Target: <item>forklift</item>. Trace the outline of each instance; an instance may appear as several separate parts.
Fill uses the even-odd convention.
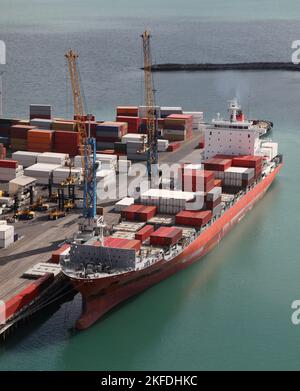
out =
[[[29,208],[20,210],[20,204],[19,195],[17,192],[14,197],[14,219],[19,220],[27,221],[29,220],[33,220],[36,216],[35,212]],[[32,200],[32,192],[31,194],[31,202]]]

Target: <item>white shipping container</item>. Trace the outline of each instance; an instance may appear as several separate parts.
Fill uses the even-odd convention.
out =
[[[134,203],[134,198],[130,197],[126,197],[116,203],[114,209],[119,212],[123,210],[129,206],[133,205]]]
[[[68,154],[60,153],[48,152],[44,152],[46,153],[39,154],[37,158],[37,163],[55,164],[58,165],[65,165],[66,160],[70,157],[69,156]]]

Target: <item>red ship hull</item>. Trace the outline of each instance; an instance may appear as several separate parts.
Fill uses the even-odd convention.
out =
[[[83,298],[83,310],[81,316],[75,325],[79,329],[86,329],[98,320],[108,311],[123,301],[137,294],[197,261],[212,249],[253,207],[258,200],[262,198],[280,170],[283,165],[279,165],[276,169],[260,182],[242,198],[238,201],[229,209],[215,222],[200,235],[181,253],[169,261],[162,260],[147,268],[139,271],[133,271],[126,273],[120,275],[96,279],[72,279],[75,289],[81,293]]]

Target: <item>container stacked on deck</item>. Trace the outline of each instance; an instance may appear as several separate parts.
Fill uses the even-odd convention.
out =
[[[114,207],[114,210],[118,212],[120,212],[127,208],[128,207],[134,204],[134,198],[130,197],[126,197],[116,203]]]
[[[141,120],[139,116],[139,108],[136,106],[118,106],[117,109],[117,114],[116,121],[119,122],[126,122],[128,125],[128,132],[131,133],[139,133],[141,122]]]
[[[143,242],[147,240],[154,231],[154,226],[152,225],[147,225],[142,228],[142,229],[135,233],[135,239],[140,241]]]
[[[227,158],[215,157],[214,157],[203,162],[204,167],[206,170],[217,171],[224,171],[232,166],[232,159]]]
[[[141,242],[138,240],[133,240],[122,238],[109,237],[105,237],[104,240],[104,246],[106,247],[124,249],[130,250],[134,250],[139,253],[141,246]],[[97,243],[95,243],[95,245],[100,245]]]
[[[58,264],[65,259],[65,257],[69,254],[70,250],[70,244],[63,244],[60,248],[56,250],[52,253],[51,262],[57,264]]]
[[[141,201],[143,205],[152,205],[156,206],[159,213],[171,214],[175,214],[182,210],[186,209],[187,203],[192,202],[195,198],[195,193],[191,192],[186,192],[173,190],[161,189],[149,189],[141,194]]]
[[[13,243],[14,243],[14,227],[6,224],[5,223],[0,225],[0,248],[6,248]]]
[[[255,169],[253,168],[241,167],[231,167],[223,171],[219,171],[215,173],[217,178],[221,179],[222,181],[223,186],[236,187],[245,187],[249,185],[254,182],[255,176]]]
[[[278,154],[278,143],[274,142],[263,142],[261,146],[260,151],[261,155],[265,157],[269,160],[271,160],[275,158]]]
[[[176,223],[177,225],[190,226],[198,228],[200,228],[207,224],[212,217],[212,211],[208,210],[198,211],[189,211],[185,210],[180,212],[176,215]]]
[[[37,152],[19,151],[12,153],[12,159],[16,160],[20,164],[25,168],[30,166],[34,164],[36,164],[39,153]]]
[[[52,106],[50,105],[43,105],[31,104],[29,109],[30,113],[30,120],[37,118],[42,119],[46,119],[51,120],[52,118]]]
[[[14,151],[23,150],[27,150],[28,146],[28,133],[31,129],[32,130],[36,128],[34,126],[26,125],[21,125],[17,124],[19,125],[14,125],[11,127],[10,134],[10,139],[11,149]]]
[[[57,130],[55,131],[54,144],[54,151],[58,153],[66,153],[71,157],[73,157],[78,154],[79,146],[79,134],[78,132],[68,131]]]
[[[205,209],[207,210],[211,210],[213,215],[214,216],[218,215],[221,212],[222,208],[221,202],[222,200],[222,188],[220,187],[214,187],[213,189],[208,192],[205,196]]]
[[[53,150],[54,132],[53,130],[32,129],[28,131],[27,143],[28,141],[28,151],[33,152],[50,152]]]
[[[111,122],[107,121],[97,125],[96,134],[97,150],[110,149],[114,149],[115,145],[118,141],[120,144],[122,137],[127,133],[128,127],[127,122]]]
[[[3,181],[9,181],[23,175],[24,171],[23,170],[23,166],[19,165],[17,160],[0,160],[0,180]]]
[[[160,227],[159,229],[154,232],[150,235],[150,244],[154,246],[159,246],[163,247],[170,246],[174,245],[179,242],[182,237],[182,232],[184,231],[180,228],[176,227]]]
[[[198,165],[184,165],[182,168],[182,186],[183,190],[192,191],[194,192],[197,191],[209,192],[214,186],[215,174],[213,171],[201,169]]]
[[[125,219],[131,221],[142,221],[146,222],[156,215],[157,210],[157,206],[149,206],[138,204],[134,204],[127,207],[121,211],[121,217]]]
[[[253,168],[254,168],[255,172],[255,179],[256,179],[261,176],[263,165],[263,156],[246,155],[245,156],[241,156],[233,158],[232,161],[232,166],[236,167]]]

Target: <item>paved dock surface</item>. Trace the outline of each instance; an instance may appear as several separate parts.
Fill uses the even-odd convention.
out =
[[[31,279],[22,278],[22,274],[37,263],[42,262],[47,262],[51,257],[52,252],[66,239],[72,237],[78,229],[78,221],[79,213],[73,213],[62,219],[54,221],[49,221],[46,215],[41,215],[32,221],[19,222],[15,224],[15,232],[23,236],[22,238],[6,249],[2,249],[0,253],[0,300],[6,300],[17,293],[30,283]]]

